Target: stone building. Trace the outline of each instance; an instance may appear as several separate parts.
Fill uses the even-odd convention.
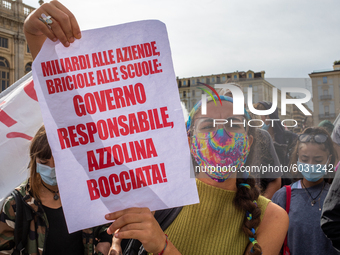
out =
[[[0,92],[4,90],[31,70],[31,66],[33,60],[26,42],[23,30],[23,24],[25,19],[34,8],[23,3],[22,0],[0,0]]]
[[[247,104],[248,92],[248,87],[251,87],[253,92],[252,95],[252,102],[256,103],[260,101],[273,101],[273,88],[276,88],[272,84],[265,80],[265,71],[255,72],[250,70],[246,72],[239,71],[228,73],[217,74],[185,78],[177,78],[178,87],[179,89],[180,99],[185,105],[187,110],[190,111],[195,104],[200,100],[203,92],[201,83],[205,83],[214,87],[215,84],[222,84],[227,82],[239,84],[243,88],[243,92],[246,104]],[[281,116],[281,92],[278,88],[277,98],[278,96],[278,104],[279,115],[280,119],[293,119],[293,105],[287,105],[287,111],[285,116]],[[288,94],[285,96],[288,98],[293,98]]]
[[[333,69],[313,71],[309,76],[312,80],[313,96],[314,114],[313,117],[314,122],[314,126],[316,126],[323,120],[328,120],[332,122],[334,121],[340,111],[340,61],[334,61]]]

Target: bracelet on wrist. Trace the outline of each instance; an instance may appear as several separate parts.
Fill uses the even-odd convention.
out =
[[[164,252],[168,244],[168,239],[169,241],[168,236],[169,235],[165,234],[166,238],[166,242],[163,250],[159,253],[157,254],[159,255],[163,255]]]

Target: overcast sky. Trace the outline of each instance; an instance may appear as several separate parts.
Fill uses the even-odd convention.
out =
[[[140,20],[151,19],[158,19],[166,24],[168,32],[176,76],[185,77],[251,70],[256,71],[265,70],[267,78],[275,78],[306,77],[314,70],[327,69],[332,68],[334,60],[340,60],[340,0],[209,0],[78,0],[62,1],[76,16],[82,30],[108,26]],[[35,7],[39,7],[38,0],[22,0],[27,4]]]

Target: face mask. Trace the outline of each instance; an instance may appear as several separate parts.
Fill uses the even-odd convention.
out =
[[[261,128],[265,130],[268,130],[270,126],[270,124],[265,124],[264,122],[264,124]]]
[[[223,129],[219,129],[213,138],[207,139],[199,138],[193,134],[191,146],[191,152],[202,172],[202,167],[204,167],[208,176],[214,180],[219,182],[223,182],[229,178],[233,172],[231,170],[237,170],[245,164],[249,151],[248,136],[245,134],[228,132]]]
[[[326,164],[310,164],[304,163],[297,161],[297,166],[299,171],[303,176],[305,179],[311,182],[316,182],[322,178],[327,172],[326,169],[327,169],[328,161],[328,159]]]
[[[37,164],[37,170],[36,168],[37,173],[39,173],[43,181],[47,184],[53,186],[57,185],[57,183],[55,169],[54,167],[52,168],[46,165],[45,165],[38,163]]]

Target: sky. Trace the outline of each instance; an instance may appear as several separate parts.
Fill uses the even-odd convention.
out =
[[[75,15],[82,30],[110,26],[139,20],[156,19],[165,23],[167,27],[175,73],[180,78],[251,70],[256,72],[265,71],[265,78],[308,78],[308,74],[316,70],[331,69],[335,60],[340,60],[340,13],[340,0],[241,0],[157,0],[80,0],[60,1],[64,5]],[[38,0],[22,0],[27,4],[34,7],[39,7]]]

